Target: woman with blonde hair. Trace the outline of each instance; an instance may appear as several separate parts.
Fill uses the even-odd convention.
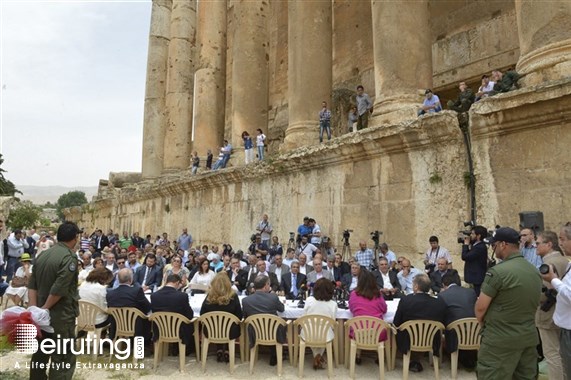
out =
[[[227,312],[232,314],[241,320],[243,316],[241,305],[238,296],[232,288],[230,280],[228,276],[225,272],[220,272],[215,276],[210,285],[210,289],[206,298],[201,308],[200,315],[211,312]],[[220,344],[217,347],[217,361],[220,362],[224,361],[229,363],[229,354],[227,348]],[[237,339],[240,335],[240,326],[237,324],[233,324],[230,331],[230,339]],[[208,332],[204,331],[204,335],[208,336]]]

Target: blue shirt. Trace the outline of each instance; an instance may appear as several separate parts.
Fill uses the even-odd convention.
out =
[[[372,264],[374,259],[374,255],[372,250],[367,248],[364,251],[360,250],[355,253],[355,256],[357,260],[360,265],[365,267],[367,270],[370,269],[371,265]]]
[[[178,245],[178,249],[179,248],[185,251],[188,251],[192,242],[192,238],[190,234],[181,234],[177,241]]]
[[[439,98],[438,96],[433,94],[431,98],[429,99],[425,97],[423,104],[423,106],[433,106],[440,102]],[[430,109],[426,112],[437,112],[438,108],[434,109]],[[441,109],[441,104],[440,107]]]
[[[416,268],[411,268],[408,276],[403,276],[403,272],[401,270],[397,275],[397,277],[401,285],[402,291],[406,294],[411,294],[413,291],[413,287],[412,282],[414,278],[415,277],[419,274],[421,274],[421,272]]]
[[[525,259],[537,268],[539,268],[543,263],[543,261],[541,257],[536,254],[536,251],[537,245],[534,243],[529,246],[530,247],[525,247],[521,248],[521,252]]]
[[[253,147],[253,142],[250,136],[246,136],[248,137],[244,137],[244,149],[252,149]]]
[[[311,234],[312,230],[312,228],[303,224],[299,226],[297,231],[300,236],[307,235]]]

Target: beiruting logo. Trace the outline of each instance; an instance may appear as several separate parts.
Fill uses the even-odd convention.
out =
[[[103,352],[103,344],[108,343],[110,347],[110,354],[115,356],[119,360],[124,360],[133,355],[135,359],[144,359],[144,341],[143,337],[134,337],[133,341],[121,338],[114,342],[109,339],[93,339],[92,335],[88,333],[85,339],[79,340],[79,349],[75,348],[75,339],[67,338],[63,338],[58,334],[55,339],[45,338],[38,342],[36,338],[37,334],[37,328],[32,324],[16,324],[16,347],[18,352],[25,354],[33,354],[39,351],[47,355],[56,354],[61,355],[70,352],[75,355],[89,355],[93,353],[99,353]]]

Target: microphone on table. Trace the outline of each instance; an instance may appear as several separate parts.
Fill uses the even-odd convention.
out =
[[[304,308],[305,304],[305,297],[307,289],[307,287],[305,283],[302,283],[300,287],[298,297],[297,297],[299,300],[298,304],[298,308]]]

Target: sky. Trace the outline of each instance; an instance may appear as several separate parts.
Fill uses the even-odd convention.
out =
[[[110,171],[141,171],[144,96],[151,1],[98,1],[0,0],[1,52],[0,147],[4,160],[5,177],[17,185],[60,186],[97,186],[99,179],[107,179]]]

